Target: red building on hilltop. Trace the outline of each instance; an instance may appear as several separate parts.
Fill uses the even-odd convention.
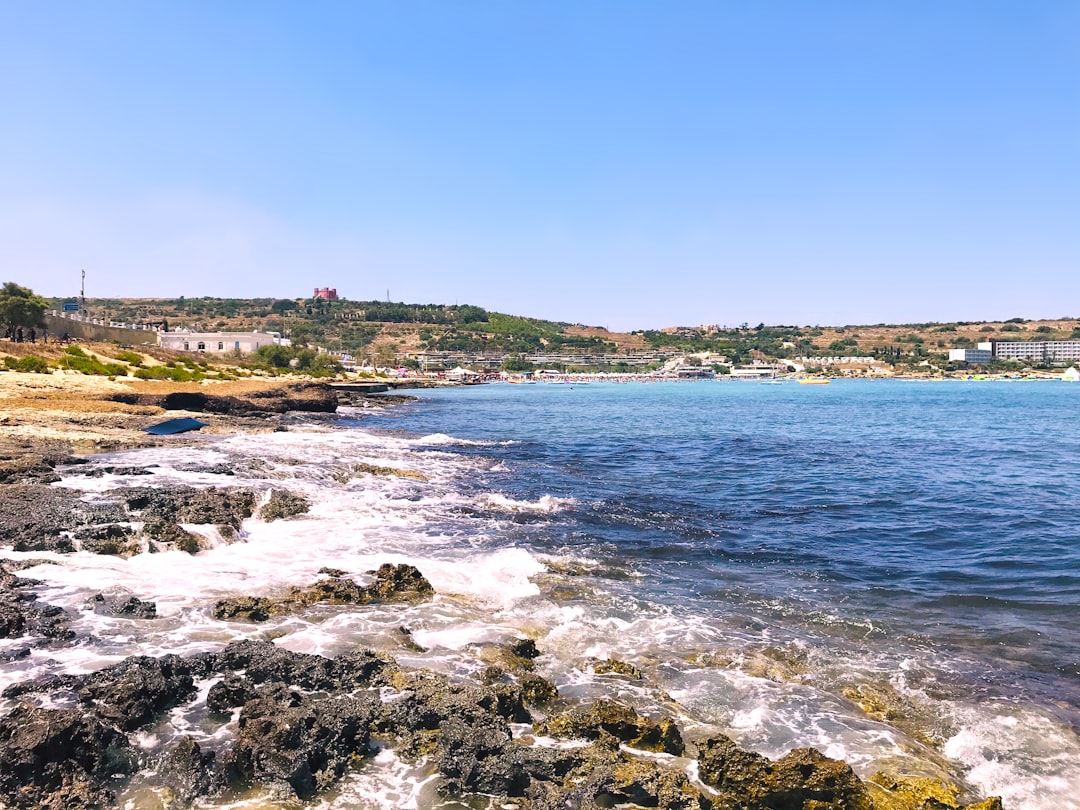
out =
[[[314,288],[313,299],[333,300],[337,300],[338,297],[336,288]]]

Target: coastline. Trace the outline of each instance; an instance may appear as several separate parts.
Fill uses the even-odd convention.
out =
[[[405,761],[429,760],[446,796],[495,795],[522,808],[591,807],[618,803],[665,807],[771,807],[785,795],[791,807],[885,809],[940,807],[996,808],[995,799],[961,805],[959,790],[943,786],[940,779],[889,775],[862,781],[846,765],[805,748],[775,762],[738,748],[726,737],[687,738],[671,716],[658,716],[617,699],[584,701],[563,695],[535,669],[543,650],[530,638],[490,646],[487,667],[474,682],[462,683],[430,670],[405,667],[385,653],[356,652],[334,658],[282,651],[268,639],[232,643],[212,655],[129,659],[94,673],[8,687],[3,697],[24,702],[0,720],[0,797],[16,806],[111,806],[120,797],[137,798],[140,807],[183,807],[203,796],[267,787],[284,801],[312,798],[331,788],[351,764],[373,753],[372,739]],[[194,393],[192,386],[171,384],[134,387],[102,380],[41,386],[39,377],[5,386],[0,434],[0,489],[40,494],[58,490],[56,470],[91,453],[205,443],[200,437],[274,432],[295,423],[286,404],[308,404],[313,415],[331,413],[325,388],[284,390],[280,382],[214,390],[223,413],[165,408],[164,396]],[[330,571],[290,595],[261,595],[212,606],[213,613],[257,625],[262,612],[303,610],[328,604],[410,604],[433,595],[423,572],[395,567],[373,573]],[[222,729],[235,721],[235,744],[215,756],[188,736],[148,761],[132,740],[176,707],[202,700],[218,715]],[[27,628],[40,631],[42,649],[74,642],[60,614],[35,599],[33,585],[15,571],[34,560],[20,555],[18,565],[0,564],[0,580],[6,597],[22,604]],[[197,434],[155,439],[142,431],[148,425],[172,415],[197,416],[210,424]],[[223,494],[207,509],[226,522],[267,507]],[[631,665],[614,659],[585,666],[611,673],[613,697],[622,678],[641,678]],[[102,598],[103,611],[146,610],[155,595],[143,593],[121,606]],[[180,512],[185,505],[153,503],[140,508]],[[385,704],[371,696],[386,690],[403,697]],[[411,642],[406,629],[396,644],[407,651]],[[81,709],[44,708],[67,700]],[[195,686],[213,680],[216,684],[204,695]],[[28,519],[41,521],[36,500]],[[153,542],[175,543],[167,532]],[[60,746],[58,726],[70,734]]]

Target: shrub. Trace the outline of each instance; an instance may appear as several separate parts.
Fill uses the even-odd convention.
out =
[[[1001,332],[1017,332],[1022,331],[1020,327],[1014,323],[1010,322],[1006,322],[1001,328]]]
[[[103,363],[96,358],[88,355],[78,346],[68,346],[60,360],[60,366],[85,374],[104,376],[127,376],[128,370],[126,366],[114,363]]]
[[[144,359],[142,355],[133,351],[123,350],[114,354],[114,358],[120,361],[139,367],[143,366]]]
[[[9,370],[16,370],[18,366],[18,359],[11,356],[6,356],[3,361],[5,368]]]
[[[19,359],[15,366],[18,371],[34,373],[49,373],[51,368],[47,360],[40,357],[31,355]]]

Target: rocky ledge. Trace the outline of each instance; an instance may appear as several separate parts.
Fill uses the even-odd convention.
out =
[[[438,792],[446,798],[531,810],[645,807],[684,810],[1001,810],[998,798],[962,805],[956,786],[886,773],[863,781],[845,764],[808,747],[774,760],[743,749],[722,734],[687,740],[673,717],[644,715],[622,700],[604,699],[584,704],[560,695],[554,685],[533,671],[541,651],[530,638],[493,649],[479,681],[458,682],[435,672],[404,668],[388,656],[359,648],[334,658],[291,652],[267,641],[237,641],[218,652],[191,656],[133,657],[91,674],[49,677],[8,686],[2,697],[18,703],[0,722],[0,803],[15,808],[115,807],[119,796],[157,796],[158,806],[179,807],[233,797],[256,788],[282,801],[313,800],[385,747],[437,776]],[[428,581],[412,567],[384,565],[372,585],[361,588],[338,572],[294,597],[327,600],[345,591],[349,600],[411,601],[432,596]],[[209,719],[198,724],[203,737],[177,736],[166,718],[190,708]],[[95,597],[94,608],[151,617],[148,602],[109,600]],[[173,737],[161,750],[147,751],[138,740]]]

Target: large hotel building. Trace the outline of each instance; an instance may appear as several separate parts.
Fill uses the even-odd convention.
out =
[[[995,359],[1007,360],[1011,359],[1050,363],[1080,360],[1080,340],[1048,341],[994,341],[979,343],[977,349],[958,349],[950,351],[950,359],[970,363],[983,363]]]

